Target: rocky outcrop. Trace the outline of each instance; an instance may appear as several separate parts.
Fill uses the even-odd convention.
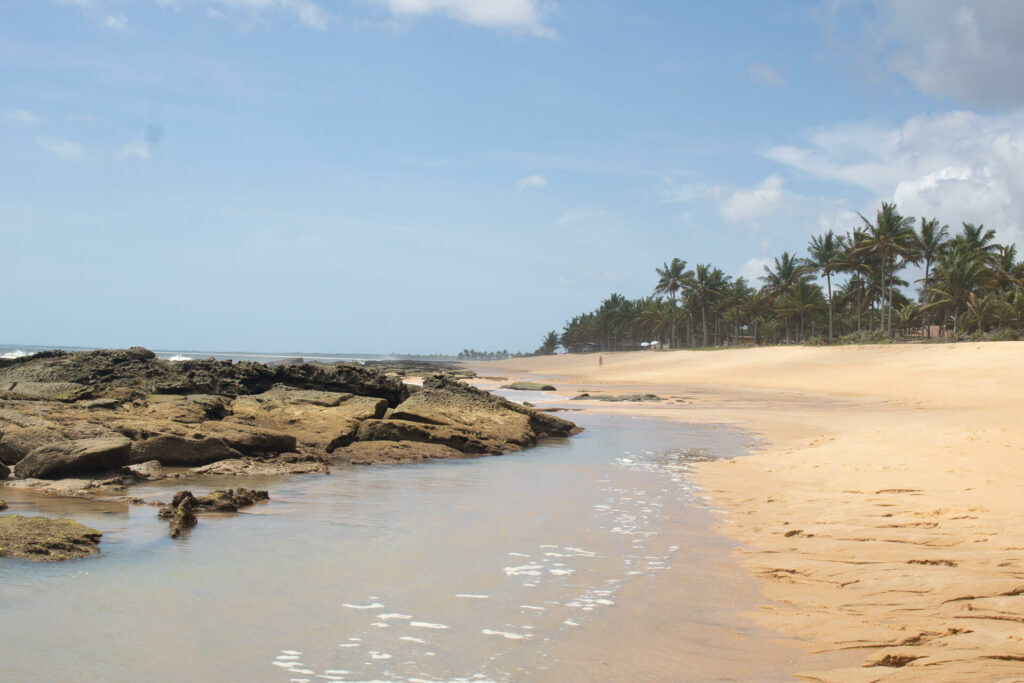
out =
[[[178,538],[181,534],[195,526],[198,522],[194,509],[196,500],[190,491],[179,491],[174,497],[171,503],[160,508],[158,512],[158,518],[169,521],[169,534],[171,538]]]
[[[79,558],[98,553],[102,533],[96,530],[69,519],[54,519],[43,517],[29,517],[17,515],[0,516],[0,557],[11,557],[36,561],[52,561]]]
[[[128,462],[132,445],[129,439],[122,437],[109,437],[55,442],[37,448],[16,464],[16,473],[21,478],[55,479],[81,474],[100,472],[119,468]]]
[[[48,427],[28,427],[23,429],[7,428],[0,436],[0,463],[7,465],[15,465],[31,452],[38,448],[57,441],[65,440],[65,436],[58,430]]]
[[[531,446],[546,437],[567,437],[579,431],[574,424],[476,389],[443,374],[426,376],[422,387],[405,387],[397,377],[359,366],[298,364],[277,366],[212,360],[176,362],[162,361],[143,348],[74,353],[50,352],[0,362],[0,387],[46,385],[71,390],[78,400],[47,398],[0,400],[0,462],[13,466],[14,485],[64,495],[92,495],[117,491],[139,480],[192,477],[210,474],[273,474],[326,472],[329,463],[399,462],[508,452]]]
[[[444,376],[438,375],[424,379],[423,389],[395,408],[386,420],[368,420],[362,423],[357,434],[357,441],[387,440],[438,443],[468,454],[494,454],[517,450],[536,444],[540,439],[550,437],[568,437],[581,431],[573,423],[512,402]]]
[[[0,462],[0,480],[6,479],[10,474],[10,468]]]
[[[189,467],[199,466],[226,459],[242,457],[242,453],[230,446],[225,440],[197,432],[188,435],[174,434],[159,434],[136,442],[132,448],[131,461],[133,465],[150,461],[156,461],[164,466]]]
[[[7,399],[40,400],[73,401],[89,394],[89,387],[73,382],[48,382],[17,381],[0,383],[0,398]]]
[[[393,464],[424,461],[434,459],[447,459],[464,457],[464,453],[442,444],[405,441],[366,441],[353,443],[348,446],[334,451],[333,456],[339,461],[354,465]]]
[[[27,383],[71,383],[85,388],[75,398],[91,397],[134,398],[154,394],[205,394],[232,397],[262,393],[279,384],[296,388],[348,393],[385,399],[392,407],[405,399],[409,393],[399,378],[351,364],[328,366],[307,364],[273,366],[252,362],[219,361],[214,359],[173,362],[159,359],[150,351],[136,347],[128,350],[103,350],[80,352],[47,351],[16,359],[0,359],[0,388]]]
[[[250,506],[257,502],[269,500],[269,493],[265,490],[249,490],[244,488],[215,490],[205,496],[196,497],[189,491],[179,491],[173,498],[170,504],[161,504],[158,514],[158,518],[169,521],[169,533],[172,538],[177,538],[185,531],[195,526],[198,521],[196,512],[213,512],[230,513],[237,512],[240,508]]]
[[[524,381],[519,382],[515,382],[503,385],[499,388],[505,389],[525,391],[555,391],[557,390],[555,386],[548,384]]]

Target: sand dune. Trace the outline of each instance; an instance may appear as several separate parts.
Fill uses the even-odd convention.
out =
[[[765,449],[750,457],[703,465],[696,477],[722,510],[722,530],[742,542],[742,563],[759,578],[767,601],[755,617],[764,624],[796,638],[810,651],[832,652],[846,649],[863,654],[862,666],[800,674],[820,681],[929,680],[1024,680],[1024,396],[1024,343],[773,348],[605,354],[602,368],[594,355],[517,359],[489,364],[489,372],[544,379],[566,389],[610,390],[617,393],[651,391],[670,400],[639,404],[579,402],[595,410],[636,413],[658,418],[733,424],[765,437]]]

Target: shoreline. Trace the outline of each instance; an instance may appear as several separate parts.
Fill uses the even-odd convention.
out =
[[[596,355],[550,356],[469,365],[518,380],[543,379],[559,387],[683,397],[684,402],[613,403],[573,401],[585,410],[700,423],[719,423],[757,435],[764,447],[745,457],[698,466],[694,478],[719,510],[719,530],[741,544],[736,556],[770,601],[751,615],[758,623],[800,643],[809,653],[850,653],[856,665],[795,673],[804,680],[833,681],[992,679],[1019,676],[1024,647],[1018,628],[1024,620],[1024,533],[1018,530],[1019,492],[1024,489],[1024,433],[1024,343],[809,348],[797,347],[604,354],[605,366],[598,367]]]

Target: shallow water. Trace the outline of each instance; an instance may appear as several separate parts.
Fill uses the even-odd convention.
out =
[[[256,480],[232,478],[190,487],[197,494],[221,485],[269,488],[272,500],[239,515],[205,516],[187,538],[170,540],[152,508],[76,500],[42,500],[27,493],[0,489],[12,512],[70,516],[104,532],[101,555],[83,561],[43,565],[0,559],[0,680],[467,681],[621,680],[628,669],[632,680],[711,680],[750,675],[750,653],[770,642],[737,613],[749,591],[729,558],[730,543],[710,530],[711,517],[685,476],[694,459],[738,455],[745,437],[724,429],[575,414],[585,433],[508,456],[396,466],[338,467],[329,475]],[[758,679],[786,679],[785,657],[756,668]],[[148,499],[169,499],[176,487],[158,483],[132,490]],[[636,658],[656,660],[671,648],[675,657],[646,673]],[[686,666],[687,651],[700,660],[699,675]],[[706,662],[719,662],[718,671],[708,671]]]

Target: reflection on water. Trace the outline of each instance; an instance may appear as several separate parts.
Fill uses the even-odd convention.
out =
[[[510,456],[396,466],[336,468],[332,474],[257,481],[232,478],[191,488],[196,494],[223,485],[270,488],[271,502],[232,516],[205,515],[191,534],[174,542],[152,508],[76,500],[41,500],[24,493],[5,495],[12,512],[70,516],[105,532],[100,556],[70,563],[43,565],[0,560],[0,639],[9,645],[0,661],[0,679],[335,681],[538,681],[563,661],[561,643],[574,642],[573,658],[607,650],[606,626],[618,619],[637,623],[636,600],[622,598],[632,583],[729,551],[727,543],[708,531],[708,513],[696,504],[685,473],[694,459],[738,454],[743,438],[729,431],[631,419],[574,415],[588,430],[579,436]],[[175,487],[157,482],[132,492],[148,499],[169,499]],[[585,644],[590,631],[600,640]]]

